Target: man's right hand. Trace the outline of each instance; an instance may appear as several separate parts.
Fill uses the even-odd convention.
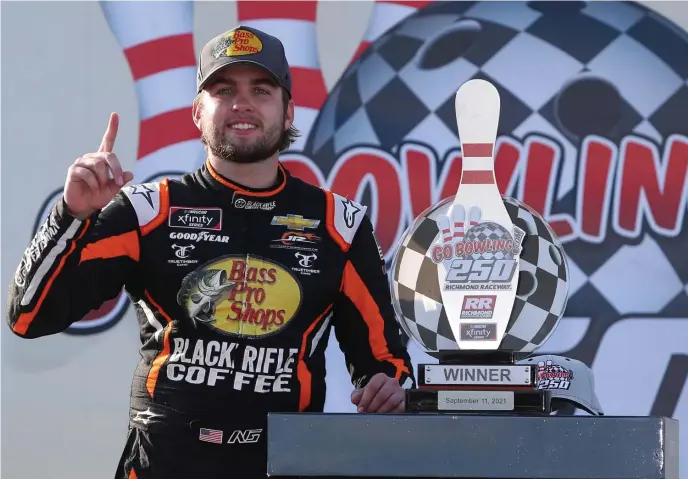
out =
[[[69,168],[64,190],[64,201],[70,214],[75,217],[82,220],[86,218],[109,203],[124,185],[133,179],[133,173],[123,170],[117,157],[113,152],[114,145],[118,129],[119,118],[116,113],[111,113],[108,126],[97,152],[86,154],[75,161]]]

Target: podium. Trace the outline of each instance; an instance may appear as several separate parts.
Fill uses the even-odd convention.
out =
[[[323,414],[313,413],[285,414],[268,415],[267,439],[269,476],[335,477],[492,478],[547,479],[679,479],[679,426],[677,420],[663,417],[564,416],[497,416],[430,414]]]

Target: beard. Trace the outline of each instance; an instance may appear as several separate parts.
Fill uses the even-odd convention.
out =
[[[201,140],[215,157],[230,162],[247,164],[260,162],[269,158],[278,152],[282,137],[286,132],[282,129],[278,123],[268,128],[262,136],[251,143],[245,144],[233,144],[220,130],[214,123],[209,120],[202,130]]]

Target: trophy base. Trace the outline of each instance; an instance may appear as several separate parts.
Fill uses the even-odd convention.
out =
[[[543,390],[507,390],[495,388],[491,390],[485,389],[457,389],[453,390],[433,389],[414,389],[406,390],[406,412],[424,412],[458,414],[500,414],[513,415],[518,414],[549,415],[551,411],[551,391]]]
[[[503,414],[509,415],[522,414],[550,415],[552,411],[551,391],[537,389],[535,366],[514,364],[531,354],[508,351],[457,351],[437,351],[431,354],[439,360],[439,364],[421,364],[418,368],[418,389],[406,390],[406,412],[462,413]]]

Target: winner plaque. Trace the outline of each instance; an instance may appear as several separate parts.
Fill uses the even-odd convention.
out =
[[[551,391],[537,388],[536,366],[517,362],[527,357],[551,335],[563,315],[568,297],[568,269],[563,247],[545,220],[527,205],[501,194],[495,179],[495,148],[500,112],[500,97],[495,87],[485,80],[472,80],[463,84],[456,93],[455,104],[457,123],[462,152],[462,175],[456,194],[433,205],[418,216],[404,234],[392,261],[391,290],[394,307],[402,329],[428,354],[438,359],[438,364],[420,364],[417,372],[418,388],[406,390],[406,408],[408,412],[518,414],[549,414],[551,410]]]

